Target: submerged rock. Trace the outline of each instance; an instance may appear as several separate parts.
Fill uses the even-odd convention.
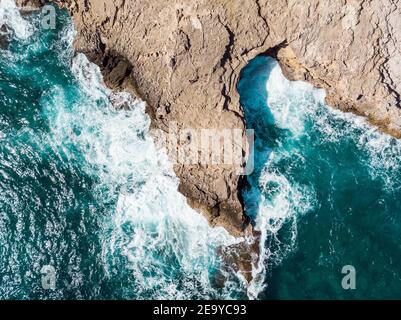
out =
[[[8,48],[9,44],[9,33],[7,25],[4,24],[0,26],[0,49],[2,49],[4,50]]]

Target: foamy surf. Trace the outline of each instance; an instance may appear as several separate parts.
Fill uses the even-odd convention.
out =
[[[365,156],[360,158],[373,180],[384,181],[385,191],[391,194],[400,188],[399,180],[395,179],[400,167],[401,145],[400,141],[382,133],[368,123],[364,118],[328,107],[325,103],[325,90],[315,89],[312,85],[298,81],[288,81],[284,76],[277,62],[267,58],[264,63],[261,58],[245,71],[245,79],[238,85],[242,97],[248,124],[255,129],[258,143],[255,157],[260,159],[255,175],[250,178],[252,189],[245,192],[245,198],[249,208],[257,211],[254,218],[256,230],[261,231],[260,244],[261,258],[253,273],[253,280],[248,290],[251,297],[258,297],[260,293],[269,291],[269,275],[272,269],[284,263],[287,257],[298,249],[306,250],[298,247],[298,221],[309,220],[305,215],[316,210],[322,205],[317,195],[318,191],[312,183],[300,183],[292,172],[307,167],[307,153],[309,146],[339,145],[350,142],[360,150],[354,150]],[[246,91],[245,86],[260,87],[259,81],[265,81],[266,91]],[[265,105],[260,109],[256,109],[258,98],[253,94],[258,94],[266,98]],[[265,69],[266,75],[260,74]],[[312,168],[316,163],[309,163]],[[314,181],[312,175],[309,180]],[[255,210],[254,203],[258,203]],[[332,199],[327,200],[332,203]]]
[[[14,0],[0,0],[0,28],[4,24],[7,28],[12,30],[17,38],[24,40],[28,39],[32,34],[32,27],[28,21],[22,18],[19,10],[16,5]]]
[[[218,269],[221,262],[216,252],[218,247],[231,245],[241,240],[232,237],[222,228],[211,228],[203,217],[188,206],[184,197],[178,193],[178,181],[165,154],[156,148],[149,134],[149,119],[145,112],[145,104],[126,93],[113,93],[104,86],[98,67],[88,62],[85,56],[80,54],[73,58],[72,69],[83,93],[82,100],[68,111],[61,107],[57,109],[52,124],[52,132],[56,140],[63,145],[70,143],[79,149],[85,155],[86,165],[84,169],[100,178],[100,182],[94,189],[95,194],[102,198],[112,198],[118,193],[118,199],[114,214],[105,236],[103,252],[106,269],[110,273],[113,263],[109,264],[116,252],[121,252],[128,260],[127,268],[131,270],[138,284],[136,291],[139,296],[150,295],[155,298],[184,299],[196,294],[197,289],[190,284],[201,286],[207,295],[218,295],[210,283],[210,269]],[[59,92],[54,94],[50,109],[56,105],[65,105],[63,94]],[[183,284],[185,289],[177,288],[176,277],[180,275],[188,279],[189,283]],[[122,104],[129,107],[127,111],[116,111],[115,107]],[[100,108],[95,105],[102,101]],[[175,261],[171,266],[169,261]]]
[[[54,185],[46,197],[54,196],[57,210],[46,209],[44,215],[49,217],[44,233],[37,231],[37,246],[46,253],[46,249],[63,245],[62,255],[52,254],[50,262],[57,268],[67,256],[70,262],[64,279],[60,280],[58,290],[50,293],[52,298],[63,298],[67,292],[74,292],[75,297],[84,297],[87,292],[85,288],[90,282],[92,294],[99,294],[103,282],[112,283],[125,279],[111,295],[125,298],[142,299],[235,298],[245,292],[240,275],[224,270],[222,258],[218,252],[220,247],[229,246],[244,240],[232,237],[222,228],[211,228],[203,217],[188,206],[187,201],[177,190],[179,182],[165,153],[157,149],[149,133],[150,120],[145,111],[145,104],[126,92],[112,92],[104,85],[99,68],[88,61],[83,54],[74,54],[72,47],[73,29],[70,22],[59,29],[55,42],[49,43],[50,37],[41,37],[41,29],[34,33],[27,44],[14,37],[15,45],[26,46],[18,54],[7,52],[7,67],[11,69],[10,77],[30,77],[35,84],[43,88],[37,102],[31,107],[39,122],[46,125],[39,130],[31,128],[29,121],[21,136],[25,150],[18,145],[14,146],[11,137],[6,142],[16,155],[27,153],[32,159],[30,175],[38,181],[42,180],[43,170],[35,168],[48,158],[50,168],[45,175]],[[58,76],[52,84],[47,78],[50,61],[35,60],[34,71],[26,67],[32,56],[41,55],[47,51],[56,58]],[[19,208],[23,204],[8,190],[3,190],[4,199],[14,215],[23,215]],[[90,248],[85,257],[81,255],[80,246],[84,238],[93,237],[90,231],[96,224],[96,239],[101,245],[101,252],[95,252],[96,242],[85,244]],[[14,4],[7,0],[2,15],[9,17],[11,13],[17,24],[19,16]],[[40,24],[36,15],[26,19],[25,24],[36,28]],[[89,274],[85,259],[96,259]],[[31,277],[39,276],[41,267],[38,262]],[[36,260],[48,263],[48,256],[44,253]],[[15,174],[19,171],[20,159],[11,168]],[[73,230],[70,223],[82,220]],[[16,261],[16,269],[25,261]],[[40,208],[43,204],[32,195]],[[36,221],[34,211],[29,221]],[[30,260],[33,250],[25,254]],[[42,242],[42,238],[47,239],[51,234],[54,238]],[[227,281],[221,283],[220,276],[226,277]],[[64,233],[69,234],[65,240],[61,238]],[[76,181],[71,188],[70,180]],[[13,254],[18,255],[18,250],[14,249]],[[77,217],[71,221],[72,214]]]
[[[337,271],[340,253],[351,251],[362,243],[351,258],[366,249],[375,254],[392,274],[397,274],[397,268],[391,269],[398,256],[386,251],[388,244],[397,249],[399,233],[398,213],[400,142],[379,132],[362,118],[328,108],[324,103],[324,92],[304,83],[287,81],[273,60],[262,61],[267,65],[262,83],[255,83],[256,91],[252,91],[250,121],[257,129],[256,173],[249,178],[253,188],[246,191],[247,212],[252,214],[256,230],[261,232],[260,245],[261,256],[253,271],[253,281],[247,286],[243,277],[225,265],[218,249],[245,240],[232,238],[224,229],[210,227],[202,216],[192,210],[177,189],[178,181],[165,154],[156,148],[149,134],[149,119],[144,110],[144,104],[129,94],[112,92],[105,87],[99,69],[80,54],[75,55],[71,45],[74,32],[68,17],[60,14],[62,29],[45,33],[38,28],[38,17],[26,17],[21,22],[29,29],[12,33],[15,39],[8,51],[1,50],[0,67],[5,80],[0,83],[6,98],[0,101],[0,203],[5,213],[0,220],[0,270],[5,279],[0,287],[0,298],[97,299],[101,298],[148,299],[217,299],[260,298],[269,293],[275,280],[271,275],[274,268],[281,268],[279,288],[285,288],[287,294],[303,290],[293,287],[293,276],[304,275],[306,295],[317,289],[305,269],[321,268],[323,275],[318,281],[325,282],[328,265]],[[53,292],[43,292],[40,286],[41,266],[53,264],[58,272],[58,288]],[[1,16],[10,26],[21,18],[15,7],[5,0],[0,3]],[[295,272],[286,260],[298,252],[307,252],[307,257],[301,256]],[[305,236],[305,220],[312,227],[317,220],[318,227],[310,237]],[[352,232],[353,246],[345,249],[341,240]],[[372,207],[372,222],[366,221],[365,210]],[[262,97],[265,109],[254,102]],[[310,246],[299,248],[300,238]],[[395,281],[387,281],[381,291],[392,285]],[[345,224],[347,229],[341,235],[336,234]],[[343,195],[347,203],[337,203]],[[353,216],[357,217],[352,224],[346,225]],[[247,90],[253,89],[253,83],[247,83]],[[379,247],[382,238],[386,246]],[[366,228],[370,231],[366,240]],[[381,212],[385,219],[379,220]]]

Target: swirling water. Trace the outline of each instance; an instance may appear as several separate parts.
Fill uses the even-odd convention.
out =
[[[9,48],[0,51],[0,298],[88,299],[209,298],[275,298],[395,298],[401,294],[401,238],[400,142],[378,132],[360,118],[330,109],[324,103],[324,92],[304,83],[286,81],[274,59],[259,56],[245,68],[238,86],[248,126],[256,131],[255,157],[257,170],[248,178],[251,186],[245,193],[247,211],[262,234],[261,249],[262,255],[253,281],[247,291],[238,275],[226,268],[217,252],[219,247],[241,241],[231,237],[222,229],[211,229],[202,217],[189,208],[185,200],[177,191],[178,182],[165,155],[156,149],[148,133],[149,122],[142,103],[126,93],[112,93],[103,85],[99,70],[82,55],[75,54],[72,48],[73,30],[70,19],[65,12],[57,11],[57,30],[41,29],[39,14],[21,17],[12,0],[0,0],[0,21],[8,24],[11,40]],[[346,291],[341,288],[341,267],[352,264],[357,272],[357,290]],[[57,272],[55,291],[43,289],[41,267],[52,265]],[[120,105],[129,106],[128,110],[115,110]],[[230,280],[222,284],[222,277]]]
[[[267,270],[267,276],[257,284],[262,292],[258,298],[289,299],[318,299],[401,298],[401,141],[381,133],[362,118],[335,110],[324,104],[325,92],[302,82],[291,82],[285,79],[277,62],[268,57],[260,56],[253,60],[243,71],[238,87],[246,116],[247,126],[254,129],[256,138],[255,145],[256,171],[248,179],[252,187],[245,192],[248,213],[252,213],[257,226],[263,233],[264,263],[259,267]],[[342,267],[352,265],[356,272],[356,290],[344,290],[342,286]]]
[[[10,31],[10,46],[0,52],[0,299],[147,299],[230,298],[247,297],[240,277],[224,268],[217,252],[219,247],[239,242],[221,228],[211,229],[204,218],[189,207],[184,198],[177,190],[178,182],[164,153],[156,150],[149,134],[149,119],[144,110],[144,104],[125,93],[113,93],[104,86],[99,70],[82,55],[73,53],[72,44],[74,33],[71,20],[66,12],[57,10],[57,30],[48,30],[41,28],[40,13],[22,18],[12,0],[0,0],[0,15]],[[52,266],[56,273],[55,291],[42,286],[42,266]],[[119,106],[129,106],[128,110],[117,110]],[[223,276],[229,280],[222,284],[219,279]]]

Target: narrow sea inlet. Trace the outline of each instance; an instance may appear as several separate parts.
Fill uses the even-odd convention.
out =
[[[401,291],[401,142],[381,133],[362,118],[335,110],[327,106],[324,101],[325,93],[303,82],[291,82],[285,79],[277,62],[268,57],[260,56],[253,60],[243,72],[238,88],[246,115],[247,127],[255,129],[256,140],[255,145],[256,171],[249,179],[251,186],[245,194],[248,212],[254,217],[256,225],[264,235],[266,286],[259,298],[272,299],[371,299],[400,297]],[[343,269],[346,265],[355,268],[356,290],[344,290],[342,285]]]
[[[12,0],[1,0],[0,16],[8,27],[9,46],[0,50],[0,299],[290,299],[395,298],[401,293],[401,142],[379,132],[361,118],[331,109],[324,102],[324,92],[304,83],[287,81],[276,62],[268,57],[258,56],[244,69],[238,87],[248,128],[255,130],[256,137],[254,154],[256,170],[248,179],[250,186],[244,192],[247,213],[251,216],[255,228],[261,232],[261,258],[250,285],[221,259],[218,248],[239,242],[221,228],[211,228],[203,217],[190,208],[177,189],[178,183],[168,159],[157,151],[149,134],[149,120],[143,103],[126,93],[113,93],[105,87],[98,68],[72,49],[74,31],[70,17],[63,11],[57,11],[57,28],[53,30],[42,29],[37,13],[22,18]],[[343,266],[353,266],[356,273],[356,290],[345,290],[342,285]],[[43,270],[55,270],[55,286],[51,291],[42,284]],[[129,110],[117,111],[113,103],[129,104]]]

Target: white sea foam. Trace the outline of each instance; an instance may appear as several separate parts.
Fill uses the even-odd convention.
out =
[[[258,214],[255,220],[256,224],[255,230],[260,231],[260,258],[257,266],[253,271],[253,280],[248,289],[249,296],[256,298],[265,288],[266,272],[269,265],[275,265],[280,264],[287,255],[295,249],[297,236],[297,223],[298,217],[303,215],[313,208],[315,204],[315,193],[313,189],[307,186],[300,185],[291,181],[284,175],[274,169],[273,159],[271,159],[265,167],[260,178],[260,194]],[[278,237],[279,232],[285,224],[289,225],[291,235],[283,243]]]
[[[32,34],[32,27],[28,21],[22,18],[18,8],[17,8],[14,0],[0,0],[0,28],[4,24],[6,25],[14,31],[16,37],[23,40],[28,39]]]
[[[299,81],[292,82],[287,80],[283,75],[278,64],[276,64],[271,73],[267,86],[269,97],[268,103],[275,117],[278,126],[291,130],[295,135],[305,133],[305,121],[310,119],[314,130],[321,131],[322,142],[337,142],[343,139],[352,139],[361,151],[367,154],[366,160],[366,164],[372,175],[378,177],[384,174],[392,173],[400,168],[401,142],[394,138],[379,131],[379,129],[369,124],[366,118],[331,108],[325,104],[325,91],[321,89],[315,89],[312,85]],[[389,179],[388,184],[394,185]],[[341,128],[337,125],[341,122]]]
[[[122,252],[129,261],[128,265],[138,283],[137,290],[138,298],[147,294],[155,298],[185,298],[200,291],[194,286],[200,285],[206,296],[214,293],[210,280],[210,268],[219,264],[219,257],[216,252],[217,247],[236,243],[241,240],[233,238],[222,228],[211,228],[205,219],[188,206],[184,197],[177,191],[178,181],[165,154],[156,148],[148,133],[149,119],[145,112],[144,103],[135,99],[127,93],[113,93],[104,86],[98,67],[88,62],[85,56],[79,54],[73,60],[72,69],[82,90],[83,99],[70,110],[64,109],[65,93],[59,88],[52,93],[52,101],[46,106],[56,115],[51,123],[54,139],[60,146],[73,144],[85,155],[86,171],[98,177],[100,181],[93,192],[101,199],[118,197],[117,205],[109,228],[111,230],[104,242],[103,254],[106,260],[113,260],[117,252]],[[129,105],[130,111],[116,111],[109,100],[116,104]],[[187,282],[179,286],[176,280],[187,277]],[[105,268],[112,274],[111,266]],[[230,289],[226,287],[226,293],[230,294]],[[106,101],[105,105],[97,105]]]
[[[255,299],[265,288],[266,273],[269,265],[279,264],[296,247],[297,231],[297,218],[312,209],[315,203],[315,191],[310,187],[297,184],[284,174],[280,173],[275,167],[281,159],[289,156],[295,151],[280,145],[270,154],[259,179],[258,194],[255,200],[259,202],[255,229],[261,232],[260,243],[260,258],[257,266],[253,272],[253,280],[248,289],[248,294]],[[305,122],[308,110],[312,110],[317,103],[324,101],[325,94],[324,90],[317,90],[307,83],[288,81],[284,76],[277,62],[270,62],[275,64],[270,73],[266,86],[268,94],[268,104],[277,127],[289,130],[292,134],[292,139],[297,139],[305,133]],[[291,236],[283,242],[278,238],[278,234],[284,225],[289,225]]]
[[[401,159],[401,141],[379,131],[379,129],[369,124],[365,118],[348,113],[344,113],[337,110],[329,109],[326,120],[322,126],[323,130],[331,125],[328,121],[330,117],[339,121],[342,121],[346,124],[342,126],[342,130],[337,130],[335,134],[331,135],[330,140],[337,141],[340,139],[352,139],[360,151],[366,154],[364,162],[370,174],[373,179],[381,179],[384,181],[388,191],[392,190],[400,187],[400,182],[394,179],[394,178],[401,168],[400,157]]]
[[[54,49],[59,52],[59,59],[66,65],[70,65],[77,82],[72,86],[55,86],[43,93],[41,101],[42,111],[48,121],[51,132],[47,137],[37,137],[47,142],[38,144],[39,148],[51,148],[55,154],[64,156],[67,161],[76,161],[80,154],[83,158],[81,170],[98,181],[91,188],[92,193],[98,203],[111,204],[106,220],[103,225],[102,240],[104,268],[109,277],[117,276],[115,268],[121,268],[121,255],[126,258],[128,270],[132,273],[136,290],[126,295],[138,298],[181,299],[193,297],[204,298],[216,297],[233,299],[238,291],[244,292],[240,281],[228,281],[219,288],[211,283],[214,272],[221,272],[221,257],[218,253],[219,247],[234,244],[244,240],[232,237],[222,228],[211,228],[203,217],[188,206],[185,198],[177,190],[179,182],[165,153],[161,150],[157,150],[149,134],[149,117],[145,114],[145,104],[126,93],[114,93],[105,87],[99,68],[88,61],[84,55],[78,54],[71,61],[74,30],[69,24],[62,32],[62,39],[56,43]],[[29,37],[30,25],[21,18],[12,0],[1,0],[2,17],[7,17],[8,24],[14,31],[15,36]],[[44,49],[40,39],[30,44],[27,51],[21,54],[20,59]],[[77,269],[74,277],[77,287],[82,279],[82,274]],[[57,225],[48,224],[49,235],[56,230]],[[17,63],[17,58],[10,57],[10,63]]]
[[[275,120],[275,124],[280,128],[289,130],[296,136],[302,134],[304,131],[304,126],[305,116],[314,109],[317,103],[323,103],[325,98],[325,91],[321,89],[314,89],[312,85],[305,82],[297,81],[290,81],[285,78],[277,62],[269,74],[269,78],[266,85],[268,95],[268,104]]]
[[[266,86],[268,94],[268,105],[277,127],[288,130],[292,135],[287,139],[294,142],[314,131],[320,132],[320,143],[337,143],[343,140],[350,139],[362,153],[366,154],[365,163],[373,179],[383,179],[387,188],[390,192],[396,187],[400,187],[400,183],[394,180],[395,173],[400,170],[401,142],[381,132],[367,122],[365,118],[331,108],[325,104],[325,90],[315,89],[312,85],[299,81],[291,82],[285,78],[277,62],[271,61],[274,65],[269,76]],[[257,297],[265,288],[265,276],[268,266],[280,263],[296,247],[297,229],[297,220],[317,205],[315,191],[311,186],[300,185],[291,180],[291,176],[276,170],[275,166],[283,159],[288,158],[297,151],[290,143],[285,146],[279,143],[272,153],[263,170],[259,182],[260,193],[257,198],[259,202],[258,213],[256,219],[256,229],[261,232],[261,239],[260,244],[261,258],[257,267],[254,271],[254,279],[249,289],[250,296]],[[285,224],[289,225],[291,235],[283,244],[277,235]]]
[[[391,190],[397,182],[393,178],[395,170],[400,170],[401,141],[380,132],[378,128],[369,124],[366,118],[332,108],[325,105],[325,90],[315,89],[312,85],[298,81],[292,82],[285,79],[277,63],[271,74],[267,86],[269,94],[268,103],[279,127],[291,130],[296,140],[298,135],[306,134],[305,124],[308,120],[312,128],[307,130],[315,130],[321,132],[321,143],[330,142],[337,143],[342,140],[351,139],[362,152],[366,154],[365,164],[373,178],[384,179]]]

